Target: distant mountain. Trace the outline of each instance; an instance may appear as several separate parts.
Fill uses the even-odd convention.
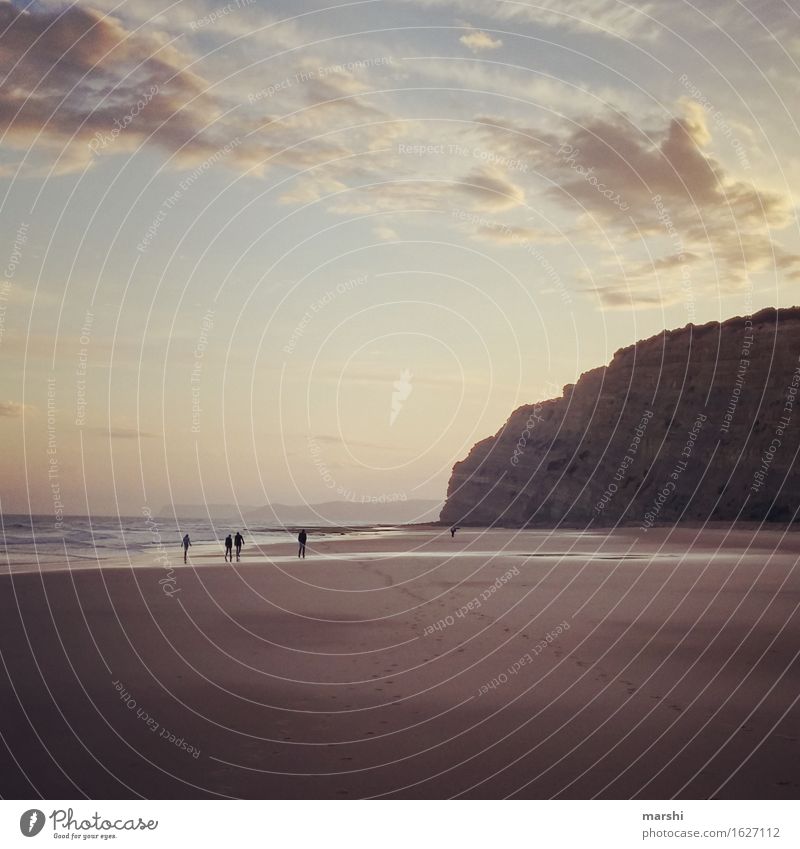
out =
[[[232,520],[249,524],[278,525],[348,525],[421,523],[437,521],[443,502],[436,500],[411,499],[382,502],[338,501],[300,505],[275,504],[258,507],[253,505],[213,504],[208,505],[180,504],[162,507],[159,516],[170,517],[174,514],[183,519],[210,519],[215,521]]]
[[[158,513],[159,517],[170,517],[176,516],[180,519],[206,519],[210,516],[212,520],[233,519],[239,519],[244,513],[258,509],[253,505],[240,505],[221,503],[211,503],[206,505],[202,504],[184,504],[164,505]]]
[[[800,507],[800,479],[795,466],[800,448],[800,308],[765,309],[752,316],[667,331],[616,352],[610,364],[584,373],[574,385],[565,386],[562,397],[517,408],[497,434],[474,445],[466,459],[455,464],[441,518],[443,522],[465,524],[610,526],[618,522],[638,524],[645,531],[656,523],[705,520],[791,521]]]

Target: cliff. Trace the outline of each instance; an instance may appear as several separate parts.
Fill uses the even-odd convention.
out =
[[[800,477],[793,471],[800,446],[800,307],[778,310],[768,308],[752,316],[664,332],[616,352],[609,365],[584,373],[576,384],[565,386],[562,397],[516,409],[499,432],[475,445],[465,460],[455,464],[440,520],[449,524],[610,526],[620,522],[648,527],[661,522],[747,519],[792,522],[800,505]]]

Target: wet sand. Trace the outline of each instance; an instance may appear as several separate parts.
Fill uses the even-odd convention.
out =
[[[307,560],[298,562],[293,541],[244,551],[242,562],[227,566],[217,548],[193,546],[188,567],[173,550],[168,568],[149,554],[79,565],[49,559],[40,571],[16,571],[0,576],[0,725],[5,745],[0,754],[0,793],[7,798],[243,797],[252,798],[498,798],[797,798],[800,793],[800,614],[799,537],[770,531],[687,529],[591,533],[525,531],[421,530],[311,540]]]

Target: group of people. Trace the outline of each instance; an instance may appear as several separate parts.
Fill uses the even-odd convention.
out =
[[[241,532],[237,531],[234,537],[229,533],[225,539],[225,562],[233,562],[233,553],[235,548],[236,561],[239,562],[241,550],[244,543],[244,538]],[[305,558],[307,535],[306,529],[302,529],[299,533],[297,538],[299,543],[298,558]],[[184,563],[187,563],[188,549],[191,545],[190,535],[187,532],[182,539],[182,544],[184,555]]]
[[[237,531],[234,537],[229,533],[225,539],[225,562],[233,562],[233,552],[235,548],[236,561],[239,562],[241,550],[244,542],[244,538],[241,532]],[[299,546],[298,551],[298,558],[305,559],[307,536],[306,530],[302,528],[297,537]],[[187,563],[188,549],[191,545],[190,537],[188,533],[184,535],[182,542],[184,553],[184,563]],[[451,537],[454,538],[456,533],[459,529],[456,525],[450,528]]]
[[[233,551],[235,547],[236,561],[239,562],[241,550],[244,542],[244,537],[238,530],[233,538],[230,533],[225,539],[225,562],[233,562]],[[298,551],[298,558],[305,559],[307,536],[306,530],[302,528],[297,537],[299,546]],[[184,552],[184,564],[187,560],[188,548],[192,545],[188,533],[184,535],[182,543]],[[450,528],[451,537],[454,538],[456,533],[459,529],[456,525]]]
[[[240,559],[241,548],[243,547],[244,539],[243,535],[238,530],[234,538],[231,534],[228,534],[225,540],[225,562],[233,562],[233,549],[235,548],[237,563]],[[188,548],[192,545],[190,536],[187,532],[182,539],[182,544],[184,555],[184,563],[187,564]]]
[[[238,530],[234,538],[229,533],[225,540],[225,562],[233,562],[233,549],[235,545],[236,557],[236,561],[240,561],[240,553],[243,546],[244,538],[241,533]]]

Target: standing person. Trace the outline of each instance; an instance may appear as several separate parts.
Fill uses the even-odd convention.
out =
[[[299,548],[298,553],[298,558],[303,557],[301,558],[305,559],[305,555],[307,536],[306,530],[302,529],[298,535]]]
[[[456,532],[459,528],[455,526],[452,526],[450,530],[451,534],[451,538],[454,538]]]
[[[233,552],[232,554],[233,540],[231,534],[228,534],[225,540],[225,561],[228,562],[228,561],[233,562]]]
[[[236,552],[236,561],[238,562],[240,559],[240,555],[241,549],[243,545],[244,539],[241,533],[237,531],[235,536],[234,541]]]
[[[184,553],[184,563],[187,564],[187,559],[188,549],[191,545],[190,537],[188,533],[186,533],[183,538],[182,542]]]

